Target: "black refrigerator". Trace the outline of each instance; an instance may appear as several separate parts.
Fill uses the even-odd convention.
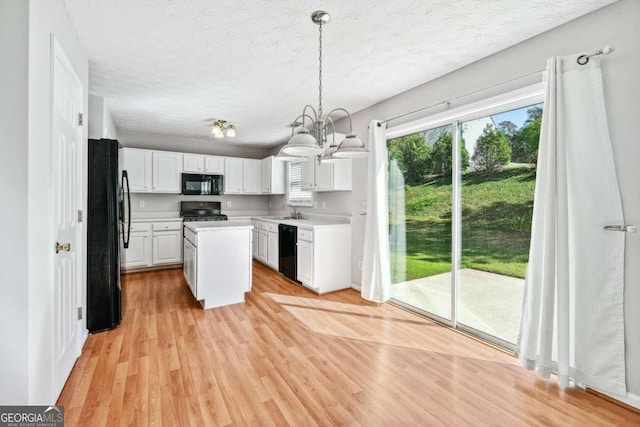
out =
[[[117,140],[102,139],[98,140],[90,139],[88,143],[88,197],[87,226],[87,327],[90,333],[112,329],[121,323],[122,315],[121,282],[120,267],[120,234],[122,234],[124,248],[128,247],[130,226],[125,229],[125,203],[130,212],[129,185],[126,171],[119,172],[118,162],[119,144]]]

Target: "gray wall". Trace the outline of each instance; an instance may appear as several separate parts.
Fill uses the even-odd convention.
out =
[[[1,137],[0,174],[3,202],[0,212],[0,221],[5,224],[0,245],[0,287],[2,291],[0,302],[0,341],[2,348],[0,355],[0,405],[23,404],[28,401],[28,388],[26,379],[28,375],[28,331],[28,290],[27,286],[28,268],[27,260],[28,252],[27,218],[28,142],[28,30],[29,2],[9,0],[0,0],[0,76],[0,133]]]
[[[249,215],[254,212],[259,211],[269,211],[269,198],[273,196],[263,195],[233,195],[211,196],[187,196],[172,194],[150,194],[138,193],[131,195],[132,214],[141,218],[145,213],[166,212],[178,212],[180,208],[180,201],[220,201],[223,212],[228,215]],[[144,207],[140,207],[140,202],[144,202]],[[226,203],[232,203],[229,208]]]
[[[154,149],[159,150],[201,154],[215,155],[261,159],[269,156],[270,148],[258,145],[252,146],[245,145],[241,146],[235,145],[232,139],[228,141],[217,140],[213,138],[188,138],[146,133],[130,132],[118,128],[118,139],[123,146],[131,148]]]
[[[610,132],[622,196],[625,215],[627,224],[640,224],[640,193],[637,188],[640,178],[638,163],[640,156],[640,120],[637,103],[640,98],[640,80],[637,75],[640,68],[640,2],[633,0],[622,0],[437,79],[391,98],[353,115],[355,132],[363,139],[368,139],[367,127],[371,119],[382,120],[503,83],[544,69],[548,57],[591,51],[610,43],[616,45],[616,52],[602,59],[603,81]],[[640,395],[640,327],[640,265],[640,234],[627,235],[625,274],[626,278],[625,301],[628,391]],[[328,207],[347,210],[353,217],[352,279],[354,284],[360,284],[358,265],[363,250],[365,217],[358,215],[361,202],[366,200],[367,184],[367,161],[355,159],[353,170],[353,190],[350,197],[337,193],[321,195],[317,200],[325,200]],[[513,85],[509,85],[452,103],[451,108],[512,89],[519,85],[532,84],[532,80],[524,80]],[[345,132],[347,125],[343,119],[336,127],[337,132]],[[413,115],[405,120],[416,120],[420,115]],[[394,121],[390,126],[400,125],[403,121]],[[421,116],[425,116],[440,111],[436,109]]]

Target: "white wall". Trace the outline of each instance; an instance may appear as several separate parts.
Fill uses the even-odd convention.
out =
[[[28,208],[26,212],[28,224],[28,278],[29,346],[28,353],[20,355],[29,361],[29,376],[22,379],[29,384],[29,404],[51,404],[57,396],[53,395],[51,370],[52,352],[52,305],[53,225],[50,216],[52,201],[52,183],[51,122],[52,109],[51,100],[51,35],[57,38],[83,84],[84,90],[83,111],[86,117],[88,110],[88,59],[84,52],[62,0],[35,1],[29,1],[29,92],[28,163],[23,165],[28,172]],[[86,232],[82,228],[82,247],[79,251],[79,260],[82,267],[82,292],[79,303],[84,305],[86,300]],[[83,161],[82,181],[83,185],[83,210],[86,210],[86,142],[80,154]],[[85,125],[82,139],[86,141],[88,134]]]
[[[548,57],[583,52],[590,52],[609,43],[616,45],[616,52],[602,59],[603,81],[610,132],[619,179],[625,215],[627,224],[640,224],[640,193],[637,188],[640,178],[638,163],[640,156],[640,124],[637,102],[640,97],[640,80],[637,75],[640,68],[640,2],[633,0],[622,0],[449,74],[384,101],[353,115],[355,132],[363,139],[368,139],[367,127],[371,119],[382,120],[499,84],[544,69]],[[628,390],[636,395],[640,393],[640,288],[640,262],[640,234],[627,235],[625,267],[626,283],[625,300],[627,380]],[[366,161],[355,159],[353,171],[354,182],[351,198],[345,201],[344,195],[336,193],[323,196],[330,207],[343,202],[353,216],[353,283],[360,284],[360,273],[357,268],[363,250],[364,232],[364,217],[358,215],[360,201],[365,200],[367,187]],[[530,80],[522,80],[516,84],[510,85],[453,103],[453,107],[534,82]],[[338,131],[347,129],[344,119],[335,126]],[[415,120],[421,115],[414,115],[405,120]],[[440,111],[436,109],[421,116],[425,116]],[[394,121],[390,126],[397,125],[403,121]]]
[[[28,273],[27,218],[26,214],[28,205],[27,195],[28,131],[28,30],[29,8],[28,2],[9,0],[0,0],[0,79],[0,165],[0,187],[2,195],[2,203],[0,211],[0,222],[4,224],[0,247],[0,286],[2,298],[0,298],[0,405],[23,404],[28,401],[28,387],[26,379],[28,375],[28,343],[27,339],[28,315],[28,300],[27,277]]]

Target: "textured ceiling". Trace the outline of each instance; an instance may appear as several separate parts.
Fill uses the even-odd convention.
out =
[[[275,1],[232,0],[64,0],[90,60],[90,92],[104,97],[120,131],[155,133],[177,136],[211,138],[209,119],[223,118],[237,125],[237,143],[272,144],[285,140],[290,131],[286,126],[298,115],[305,103],[318,107],[318,28],[310,20],[310,13],[321,8],[331,12],[331,21],[324,29],[323,105],[326,113],[332,108],[343,107],[354,112],[480,59],[610,3],[615,0],[366,0],[332,1],[283,0]]]

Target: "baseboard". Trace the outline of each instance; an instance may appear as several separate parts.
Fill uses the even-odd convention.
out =
[[[614,395],[601,391],[596,388],[590,387],[591,390],[598,394],[603,396],[606,399],[616,401],[613,403],[620,403],[624,406],[625,405],[631,407],[630,409],[634,410],[639,413],[640,409],[640,395],[635,394],[633,393],[627,392],[627,396],[622,396]]]
[[[180,263],[174,264],[169,264],[153,266],[140,267],[120,268],[121,274],[127,274],[134,273],[151,271],[167,269],[182,268],[184,264]]]
[[[361,286],[355,284],[351,284],[351,288],[357,291],[361,291]]]

